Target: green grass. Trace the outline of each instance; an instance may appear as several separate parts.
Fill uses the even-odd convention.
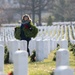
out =
[[[29,71],[28,75],[52,75],[50,74],[55,68],[55,61],[53,61],[54,54],[56,51],[57,50],[53,51],[52,51],[48,57],[48,59],[43,60],[45,61],[39,62],[35,62],[33,63],[29,61],[29,62],[28,73]],[[70,54],[70,67],[74,69],[75,69],[75,57],[72,53],[71,51]],[[11,64],[6,64],[4,66],[6,67],[4,69],[5,73],[8,73],[13,70],[13,65]],[[29,59],[30,61],[30,58]]]
[[[55,67],[55,63],[56,62],[52,61],[54,56],[55,51],[54,51],[49,55],[48,59],[45,59],[45,60],[41,62],[29,63],[29,75],[50,75],[50,74],[53,70]]]
[[[69,59],[70,63],[70,65],[74,70],[75,68],[75,55],[74,57],[73,52],[70,52],[70,61]]]

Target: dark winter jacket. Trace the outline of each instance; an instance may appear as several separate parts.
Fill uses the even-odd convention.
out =
[[[31,41],[30,40],[32,39],[30,38],[25,36],[24,34],[23,27],[28,28],[29,30],[30,26],[30,21],[26,21],[22,20],[21,27],[21,40]]]

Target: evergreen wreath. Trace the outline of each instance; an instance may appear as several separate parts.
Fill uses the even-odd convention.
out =
[[[5,46],[5,49],[4,54],[5,52],[4,59],[4,63],[7,64],[9,63],[9,52],[7,46]]]
[[[29,28],[27,26],[23,28],[24,34],[26,37],[31,38],[33,37],[34,39],[37,35],[38,33],[38,28],[32,24],[31,24]],[[21,40],[21,35],[20,37],[21,31],[21,27],[19,26],[15,28],[14,35],[16,39]]]
[[[26,27],[23,28],[24,34],[25,36],[31,38],[31,37],[35,38],[38,32],[38,28],[37,30],[36,26],[32,25],[31,26],[30,28],[24,28]]]
[[[16,39],[20,40],[21,39],[20,35],[21,31],[20,33],[21,29],[19,25],[18,27],[15,28],[14,35]]]
[[[29,38],[33,38],[31,37],[35,38],[37,36],[38,32],[38,28],[36,26],[35,27],[31,21],[30,23],[30,27],[29,27],[26,25],[23,27],[24,35]],[[16,39],[21,40],[21,35],[20,37],[21,31],[21,27],[19,26],[17,27],[15,27],[14,35]]]
[[[36,60],[36,52],[35,49],[32,53],[31,57],[30,55],[30,60],[31,62],[35,62]]]

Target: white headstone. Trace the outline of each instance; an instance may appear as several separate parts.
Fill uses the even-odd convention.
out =
[[[57,67],[54,71],[54,75],[74,75],[74,71],[70,68],[67,66],[61,66]]]
[[[0,71],[3,72],[4,70],[4,48],[1,44],[0,46]]]
[[[14,55],[14,75],[28,75],[28,55],[27,51],[21,50],[20,51],[16,51]]]
[[[24,50],[27,51],[27,41],[21,40],[23,41],[19,41],[20,50]]]
[[[31,55],[33,50],[36,50],[36,39],[33,39],[29,42],[29,46],[30,54]]]
[[[44,59],[44,54],[43,45],[43,41],[41,39],[37,39],[39,40],[36,40],[36,61],[43,61]]]
[[[0,45],[4,45],[4,41],[0,40]]]
[[[68,41],[64,39],[63,40],[62,38],[60,47],[63,48],[68,49]]]
[[[59,49],[56,53],[56,64],[57,68],[59,66],[65,65],[63,66],[68,66],[69,64],[69,51],[66,49]]]
[[[48,58],[48,56],[50,52],[50,40],[46,39],[44,39],[43,42],[43,48],[44,54],[44,58]]]
[[[50,51],[52,51],[52,39],[50,39]]]
[[[14,40],[10,41],[9,41],[8,45],[9,53],[9,61],[12,62],[13,62],[13,58],[14,54],[18,49],[18,41]]]
[[[73,40],[73,44],[75,44],[75,40]]]
[[[52,50],[55,50],[57,47],[57,41],[53,39],[52,42]]]

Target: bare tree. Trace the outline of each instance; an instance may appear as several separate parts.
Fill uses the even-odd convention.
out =
[[[0,26],[2,23],[6,23],[7,21],[5,12],[3,7],[1,7],[0,10]]]
[[[44,9],[46,9],[46,6],[48,6],[50,1],[53,1],[51,0],[21,0],[23,1],[20,0],[20,4],[24,5],[25,10],[29,10],[32,14],[33,23],[35,23],[35,14],[37,14],[39,18],[39,23],[41,26],[41,14]],[[22,10],[22,7],[21,8]]]
[[[57,0],[59,1],[56,0],[56,1],[53,8],[52,12],[54,15],[56,19],[54,20],[59,21],[68,21],[75,20],[75,16],[74,18],[75,14],[74,11],[75,13],[75,9],[74,5],[75,7],[75,2],[72,0]]]

